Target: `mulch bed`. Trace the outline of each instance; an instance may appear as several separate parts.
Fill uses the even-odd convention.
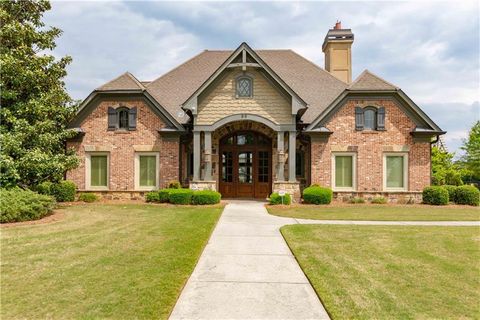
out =
[[[18,226],[44,224],[51,223],[63,220],[65,216],[65,213],[61,211],[56,211],[56,209],[53,213],[40,219],[36,220],[19,222],[5,223],[0,224],[0,227],[3,228],[14,227]]]

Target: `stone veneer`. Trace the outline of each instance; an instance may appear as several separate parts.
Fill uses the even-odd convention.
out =
[[[274,181],[272,187],[273,191],[271,192],[277,192],[277,193],[282,190],[283,190],[291,196],[292,200],[292,202],[300,202],[301,200],[300,184],[299,182],[279,181]]]

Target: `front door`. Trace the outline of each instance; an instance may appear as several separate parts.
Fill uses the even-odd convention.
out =
[[[227,136],[220,141],[220,164],[221,168],[219,180],[220,191],[223,197],[254,198],[267,198],[271,191],[271,140],[261,134],[254,132],[240,132]]]

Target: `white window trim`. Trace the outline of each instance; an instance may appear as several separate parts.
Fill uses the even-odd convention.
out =
[[[383,189],[384,191],[395,192],[401,192],[408,191],[408,182],[409,164],[408,153],[402,152],[389,152],[383,154]],[[386,162],[387,164],[386,158],[389,156],[401,156],[404,158],[403,175],[403,183],[404,187],[402,188],[388,188],[387,185]]]
[[[85,165],[85,169],[86,175],[85,173],[86,181],[86,190],[99,191],[104,191],[109,190],[110,182],[110,153],[108,152],[88,152],[87,154],[86,152]],[[107,156],[107,186],[91,186],[91,156]]]
[[[150,191],[155,190],[159,188],[159,153],[157,152],[136,152],[135,155],[134,163],[135,179],[135,190],[142,191]],[[140,156],[155,156],[156,158],[156,182],[155,186],[140,186]]]
[[[332,172],[331,183],[333,192],[334,191],[356,191],[357,187],[357,153],[353,152],[336,152],[332,153],[332,162],[331,160]],[[335,160],[336,156],[352,156],[352,176],[353,174],[352,181],[352,187],[336,187],[335,182],[335,174],[336,176],[335,169],[336,165]]]

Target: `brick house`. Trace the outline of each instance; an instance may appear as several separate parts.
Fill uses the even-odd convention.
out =
[[[165,187],[169,181],[176,180],[193,189],[216,189],[225,197],[266,198],[272,191],[285,190],[298,199],[302,188],[314,183],[331,187],[337,197],[384,195],[393,201],[409,198],[419,201],[421,190],[430,183],[431,165],[431,143],[444,133],[402,90],[366,70],[355,81],[351,81],[351,48],[354,38],[350,29],[343,29],[338,22],[326,35],[322,48],[325,55],[325,70],[291,50],[254,50],[244,43],[232,51],[204,51],[153,81],[140,81],[128,72],[94,90],[83,102],[71,127],[79,133],[66,146],[75,149],[81,160],[79,167],[67,173],[67,178],[75,182],[80,190],[97,192],[113,198],[138,197],[147,191]]]

